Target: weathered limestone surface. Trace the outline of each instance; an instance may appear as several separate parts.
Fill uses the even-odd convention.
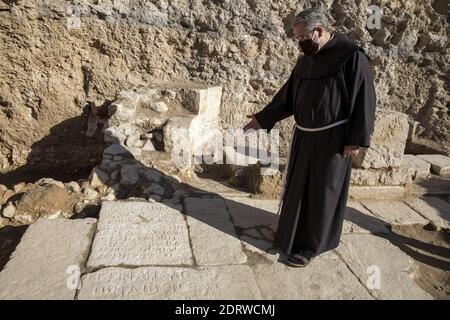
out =
[[[119,202],[105,201],[102,205],[99,218],[98,229],[93,242],[91,254],[87,264],[90,269],[94,269],[107,266],[179,265],[191,265],[193,261],[192,252],[189,245],[188,230],[182,213],[166,205],[159,203],[129,202]]]
[[[80,272],[83,272],[96,226],[96,219],[90,218],[79,220],[56,219],[50,220],[42,218],[28,228],[8,263],[0,274],[0,299],[73,299],[75,295],[75,289]]]
[[[18,201],[13,218],[18,222],[25,224],[30,224],[36,221],[40,217],[49,219],[56,218],[69,218],[73,213],[73,206],[76,201],[68,192],[66,189],[55,184],[49,184],[49,185],[33,189],[25,193],[22,198]]]
[[[176,148],[186,147],[186,144],[190,144],[191,140],[189,134],[191,128],[192,122],[195,116],[193,115],[184,115],[186,116],[173,117],[169,119],[164,127],[163,135],[164,143],[164,147],[166,152],[172,152],[173,149]],[[189,152],[189,156],[191,155]]]
[[[362,152],[355,158],[353,162],[356,167],[363,168],[382,168],[397,167],[401,165],[409,129],[408,118],[406,114],[399,112],[386,109],[378,109],[375,115],[374,131],[371,137],[371,147],[364,152]]]
[[[443,176],[450,177],[450,157],[445,156],[436,154],[437,155],[418,155],[419,158],[424,160],[430,163],[431,165],[431,171],[436,174]]]
[[[150,267],[130,269],[116,268],[108,268],[82,276],[82,288],[78,295],[78,299],[197,299],[262,299],[250,267],[243,265],[232,265],[230,266],[212,266],[196,268],[164,267]]]
[[[204,179],[194,180],[189,184],[193,187],[197,188],[196,194],[200,196],[203,194],[205,196],[211,196],[232,197],[248,197],[252,195],[245,190],[227,185],[226,185],[219,181],[209,178]]]
[[[401,186],[371,186],[373,187],[365,186],[350,186],[349,191],[349,197],[355,199],[393,199],[402,198],[406,192],[405,187]]]
[[[387,240],[377,236],[371,235],[344,235],[341,240],[341,244],[336,250],[339,255],[343,258],[351,270],[366,287],[375,298],[380,299],[431,299],[431,296],[417,285],[412,278],[412,261],[410,257],[402,252],[399,248],[393,245]]]
[[[375,216],[360,203],[359,202],[348,200],[347,205],[342,233],[388,233],[389,231],[382,221],[377,217]]]
[[[419,178],[425,178],[429,176],[430,172],[431,164],[417,156],[409,154],[405,154],[403,157],[402,167],[404,167],[411,168],[414,172],[413,179]]]
[[[231,197],[224,200],[233,221],[234,225],[242,231],[240,238],[244,246],[245,250],[261,255],[271,260],[276,260],[279,256],[276,249],[273,244],[273,239],[277,228],[279,217],[277,214],[278,210],[279,200],[273,200],[257,199],[238,197]]]
[[[411,188],[411,194],[415,196],[430,195],[446,195],[450,194],[450,179],[438,177],[431,178],[433,179],[428,179],[420,178],[414,181]]]
[[[237,264],[246,262],[247,258],[242,249],[242,245],[232,223],[223,199],[211,197],[213,198],[185,198],[185,207],[193,251],[197,264],[202,265]]]
[[[416,212],[403,202],[399,201],[391,201],[369,200],[361,200],[361,203],[382,220],[387,223],[391,225],[409,225],[418,224],[425,225],[429,223],[429,221]]]
[[[279,299],[283,300],[288,299],[370,299],[372,298],[367,291],[353,275],[343,262],[332,252],[328,252],[314,260],[307,268],[292,268],[280,263],[266,264],[259,264],[252,267],[254,271],[257,282],[261,290],[264,299]]]
[[[424,197],[420,198],[414,197],[410,197],[406,199],[405,198],[405,202],[417,211],[422,215],[428,219],[436,226],[440,228],[450,228],[450,204],[441,199],[437,197]]]
[[[250,228],[257,226],[264,226],[276,231],[279,217],[277,214],[278,210],[279,202],[278,200],[271,200],[236,197],[229,197],[224,200],[233,220],[233,223],[238,227],[243,229]]]
[[[185,147],[190,146],[195,153],[196,150],[201,151],[203,146],[209,141],[213,141],[215,136],[220,125],[219,121],[219,117],[222,93],[222,87],[218,86],[206,87],[208,86],[201,86],[197,88],[189,87],[181,90],[177,94],[182,96],[183,100],[181,103],[185,109],[191,113],[185,112],[184,116],[175,117],[171,117],[164,128],[164,148],[166,152],[171,152],[174,147],[180,147],[179,143],[184,142],[181,147]],[[185,132],[177,130],[179,129],[185,129]]]
[[[411,168],[401,166],[403,167],[398,167],[378,169],[364,169],[352,168],[350,182],[352,185],[365,186],[401,186],[411,182],[415,171]]]

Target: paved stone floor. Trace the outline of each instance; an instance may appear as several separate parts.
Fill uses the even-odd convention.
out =
[[[272,247],[272,241],[277,225],[278,201],[255,199],[234,195],[215,197],[201,196],[186,198],[182,203],[170,205],[160,203],[107,201],[103,203],[98,219],[90,218],[74,220],[39,220],[28,228],[6,266],[0,273],[0,299],[250,299],[433,299],[414,281],[414,260],[386,237],[393,225],[430,224],[448,227],[450,208],[449,203],[436,197],[414,198],[398,201],[349,201],[340,247],[318,257],[306,268],[293,268],[283,264],[285,257]]]

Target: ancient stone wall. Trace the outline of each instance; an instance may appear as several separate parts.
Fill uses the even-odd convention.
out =
[[[300,52],[290,37],[289,23],[295,13],[306,7],[316,6],[328,9],[338,30],[346,33],[367,50],[375,71],[378,107],[406,113],[422,145],[430,145],[433,152],[448,153],[450,142],[450,118],[448,102],[448,28],[446,1],[365,1],[336,0],[296,1],[240,0],[206,1],[191,0],[115,1],[17,1],[0,1],[0,167],[2,171],[11,171],[20,166],[51,166],[62,161],[72,166],[87,166],[99,160],[103,147],[83,114],[87,106],[98,107],[116,98],[118,92],[161,82],[195,81],[224,87],[220,115],[222,128],[241,127],[247,122],[246,115],[264,108],[287,78]],[[383,11],[380,30],[366,30],[367,6],[377,3]],[[81,16],[80,28],[68,29],[68,4],[78,4]],[[276,125],[281,130],[283,146],[282,155],[286,152],[292,122],[291,118]],[[405,147],[420,152],[421,148],[411,143]]]

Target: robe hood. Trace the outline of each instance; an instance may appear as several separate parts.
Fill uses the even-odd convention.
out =
[[[330,40],[314,55],[308,56],[304,55],[299,58],[295,67],[295,71],[296,77],[303,79],[317,79],[336,73],[343,65],[351,57],[359,50],[365,53],[363,49],[354,43],[344,34],[334,34],[334,38]]]

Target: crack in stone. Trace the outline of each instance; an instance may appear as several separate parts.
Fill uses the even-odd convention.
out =
[[[371,297],[372,297],[376,300],[378,300],[372,293],[364,284],[362,281],[352,269],[345,260],[342,256],[342,255],[337,252],[337,250],[333,249],[332,251],[345,265],[350,272],[357,280],[363,287]]]
[[[243,234],[242,230],[250,229],[252,228],[245,228],[245,229],[240,227],[235,224],[231,214],[228,205],[224,199],[225,208],[229,216],[229,218],[234,228],[235,233],[238,237],[239,241],[240,241],[242,250],[246,256],[247,260],[246,265],[250,266],[258,264],[258,262],[263,263],[272,262],[270,259],[259,253],[251,250],[247,248],[241,238],[243,236],[247,236],[255,240],[266,240],[263,238],[257,238],[251,237],[246,234]],[[275,247],[271,247],[269,250],[275,249]],[[259,230],[256,230],[262,235]],[[266,250],[263,251],[267,252]]]
[[[407,202],[405,201],[401,201],[405,204],[418,214],[429,222],[425,227],[431,225],[437,228],[433,222],[434,221],[432,221],[428,218],[422,214],[422,213],[412,206]]]
[[[181,212],[183,215],[184,220],[186,225],[188,236],[189,248],[190,246],[192,256],[193,264],[194,266],[198,266],[197,261],[194,253],[192,240],[191,237],[190,227],[187,220],[187,212],[185,204],[185,198],[184,196],[181,200],[180,198],[180,203],[182,207],[182,211]]]
[[[98,230],[98,227],[97,229],[99,219],[96,219],[95,225],[95,229],[93,233],[88,251],[86,257],[83,268],[79,278],[79,283],[81,286],[81,279],[85,271],[88,270],[87,264],[91,254],[94,240]],[[74,298],[73,300],[78,300],[78,296],[81,289],[82,288],[78,289],[78,287],[75,291]]]
[[[389,223],[383,220],[383,218],[381,217],[373,211],[363,203],[359,201],[357,201],[361,206],[367,210],[373,215],[381,221],[381,223],[385,225],[389,231],[390,233],[392,229],[392,225]],[[370,233],[373,234],[377,234],[375,233]]]

